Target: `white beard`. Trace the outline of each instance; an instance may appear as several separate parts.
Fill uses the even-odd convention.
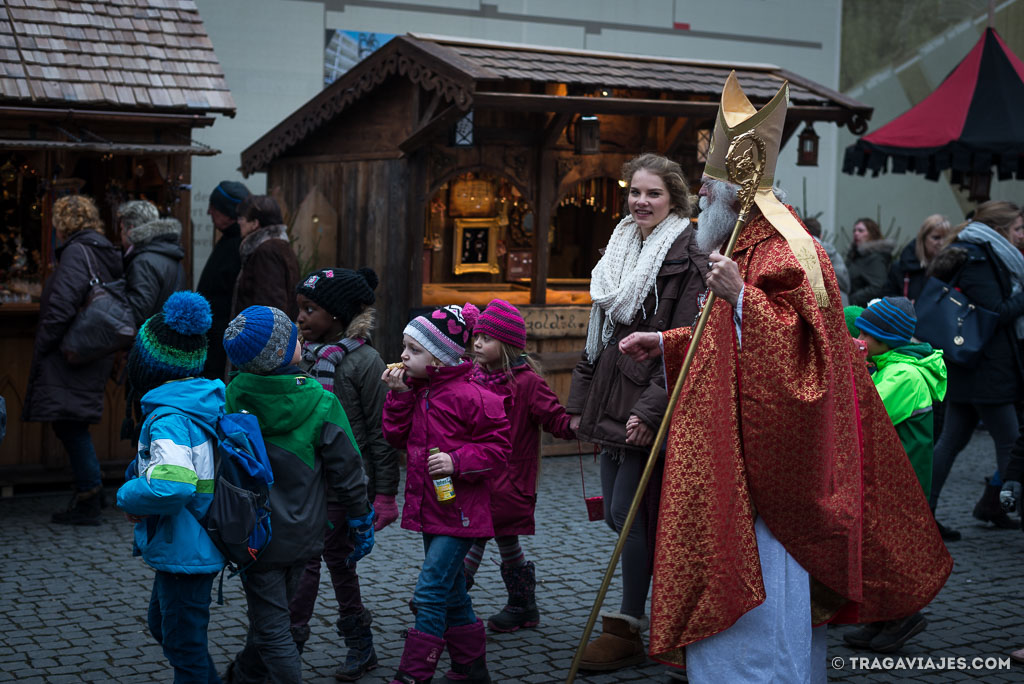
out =
[[[701,211],[698,217],[696,236],[697,245],[700,251],[709,253],[721,248],[730,236],[739,213],[732,209],[732,205],[735,200],[736,194],[735,190],[725,183],[713,188],[713,201],[708,202],[708,198],[704,196],[700,197],[699,204]]]

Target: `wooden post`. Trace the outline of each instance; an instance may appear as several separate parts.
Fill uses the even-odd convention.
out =
[[[542,306],[546,305],[546,290],[550,256],[550,248],[548,233],[552,218],[552,211],[555,198],[555,156],[552,148],[572,117],[570,112],[554,113],[539,140],[537,183],[534,235],[534,268],[531,283],[531,305]]]
[[[547,280],[550,258],[549,229],[552,218],[552,205],[554,201],[554,153],[545,146],[539,151],[538,158],[539,171],[536,176],[538,180],[537,203],[535,210],[534,237],[534,266],[531,287],[531,305],[540,306],[546,305],[546,296]]]

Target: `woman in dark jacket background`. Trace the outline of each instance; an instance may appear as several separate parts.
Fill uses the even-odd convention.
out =
[[[887,279],[894,246],[891,241],[884,239],[877,223],[869,218],[860,218],[854,224],[851,246],[845,259],[849,275],[850,285],[849,304],[857,306],[866,307],[871,300],[882,295]]]
[[[947,239],[951,228],[949,221],[942,215],[934,214],[924,220],[914,240],[910,241],[901,252],[899,258],[891,265],[887,282],[882,294],[886,296],[901,296],[915,301],[924,287],[928,277],[926,273],[927,268],[947,243]]]
[[[294,289],[299,280],[299,270],[297,258],[290,244],[280,208],[274,199],[265,195],[251,195],[241,202],[238,211],[238,222],[241,229],[242,241],[239,248],[242,266],[237,280],[233,310],[235,314],[253,305],[273,307],[285,312],[293,320],[297,319],[298,311]]]
[[[136,328],[140,327],[145,320],[159,312],[167,298],[175,291],[188,289],[183,262],[185,251],[180,243],[181,225],[175,217],[160,218],[156,206],[146,200],[134,200],[123,204],[118,208],[117,217],[124,252],[125,275],[127,283],[127,297],[134,316]]]
[[[224,180],[219,183],[210,195],[207,211],[216,232],[220,234],[201,273],[196,290],[210,302],[212,316],[212,322],[208,335],[208,354],[203,376],[212,379],[222,379],[228,363],[222,342],[223,334],[233,315],[232,310],[234,291],[241,266],[239,247],[242,239],[240,226],[237,221],[238,208],[242,200],[251,194],[244,184],[234,181]]]
[[[633,158],[623,167],[622,179],[628,182],[628,215],[619,223],[592,274],[591,295],[594,302],[589,322],[587,346],[573,373],[567,410],[573,416],[572,425],[581,439],[601,445],[601,479],[606,523],[616,531],[621,530],[645,463],[645,459],[668,403],[661,359],[638,362],[620,352],[617,342],[635,331],[662,331],[692,324],[696,315],[698,295],[705,290],[708,254],[699,250],[690,220],[691,206],[687,184],[679,164],[652,153]],[[641,635],[645,624],[647,595],[651,578],[649,535],[654,528],[660,475],[654,475],[646,493],[651,506],[641,508],[629,532],[621,559],[623,592],[620,612],[603,615],[603,633],[587,646],[580,665],[586,669],[610,671],[641,662],[646,658]]]
[[[57,268],[44,287],[40,303],[39,320],[22,419],[32,422],[52,422],[54,430],[68,453],[74,477],[76,493],[68,509],[52,515],[52,521],[59,524],[99,525],[102,487],[100,466],[89,432],[89,424],[99,423],[103,414],[104,389],[113,364],[113,355],[87,364],[70,366],[58,347],[90,290],[90,268],[101,281],[108,282],[122,277],[122,253],[105,236],[97,207],[90,198],[78,194],[59,198],[53,206],[53,225],[62,244],[56,249]]]
[[[944,483],[958,454],[966,445],[979,421],[983,421],[993,441],[998,471],[1005,472],[1019,431],[1015,402],[1021,399],[1024,388],[1024,372],[1019,347],[1024,331],[1024,258],[1007,238],[1024,224],[1019,206],[1009,202],[994,201],[981,204],[973,220],[955,236],[951,245],[941,252],[928,273],[948,283],[960,274],[955,286],[974,304],[999,314],[999,325],[974,366],[962,366],[947,360],[948,386],[944,426],[934,453],[931,506],[934,513]],[[994,478],[986,487],[973,512],[974,517],[1003,528],[1018,527],[1001,508],[998,499],[1001,482]],[[943,536],[948,539],[959,539],[959,532],[945,528]]]

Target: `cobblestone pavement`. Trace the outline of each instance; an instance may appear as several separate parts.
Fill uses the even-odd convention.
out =
[[[65,503],[63,495],[13,497],[0,503],[0,682],[171,682],[171,671],[144,624],[153,574],[137,559],[130,558],[131,525],[109,507],[99,528],[67,528],[49,524],[49,514]],[[527,556],[536,562],[542,622],[539,628],[488,637],[488,662],[495,682],[563,682],[615,539],[603,523],[586,521],[577,458],[546,458],[542,467],[537,536],[523,540]],[[964,667],[971,667],[973,658],[1001,657],[1024,644],[1021,591],[1024,534],[990,529],[971,519],[971,508],[994,461],[988,436],[979,431],[955,465],[939,508],[940,520],[963,531],[964,540],[949,544],[956,562],[952,577],[927,612],[929,628],[892,657],[965,658]],[[406,604],[417,575],[422,549],[419,537],[394,525],[380,533],[373,554],[360,564],[364,601],[375,614],[374,631],[381,666],[362,679],[363,683],[385,681],[397,667],[402,645],[401,630],[412,625]],[[888,671],[877,669],[886,663],[844,647],[841,627],[830,630],[829,657],[840,668],[828,667],[833,681],[1024,681],[1024,665],[1012,669],[938,670],[894,661]],[[334,628],[327,570],[304,659],[307,681],[326,683],[345,654]],[[210,633],[212,657],[223,671],[245,636],[245,601],[236,577],[224,582],[224,606],[213,605]],[[489,548],[472,594],[475,608],[484,618],[503,607],[504,593],[496,562],[497,548]],[[650,661],[646,666],[604,675],[582,675],[577,681],[593,683],[669,680],[666,668]],[[597,491],[599,479],[596,464],[584,458],[588,485]],[[614,610],[620,598],[615,579],[605,605]],[[873,660],[853,663],[851,657],[866,656]]]

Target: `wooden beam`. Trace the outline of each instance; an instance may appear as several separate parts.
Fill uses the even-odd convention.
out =
[[[550,148],[554,146],[562,132],[568,124],[572,117],[572,113],[564,112],[553,115],[543,133],[540,144],[541,148]]]
[[[478,92],[473,95],[473,107],[480,109],[503,109],[513,111],[535,111],[564,113],[611,114],[639,116],[716,117],[719,102],[616,98],[485,92]],[[821,106],[803,105],[790,105],[787,113],[803,120],[845,122],[852,117],[853,111],[845,107],[830,105]]]
[[[531,293],[530,304],[536,306],[545,306],[548,271],[550,262],[549,226],[551,222],[555,193],[554,180],[555,155],[549,148],[541,147],[538,153],[537,193],[538,201],[535,210],[534,243],[534,266],[531,284]]]
[[[689,129],[688,125],[690,121],[690,117],[679,117],[673,124],[665,134],[662,146],[662,154],[673,159],[674,152],[682,140],[684,132]]]
[[[440,94],[439,90],[435,89],[429,102],[425,110],[417,123],[418,126],[422,126],[432,118],[440,101]]]
[[[424,144],[442,129],[452,124],[466,112],[455,105],[450,105],[432,119],[418,128],[407,138],[399,144],[399,147],[407,156]]]

